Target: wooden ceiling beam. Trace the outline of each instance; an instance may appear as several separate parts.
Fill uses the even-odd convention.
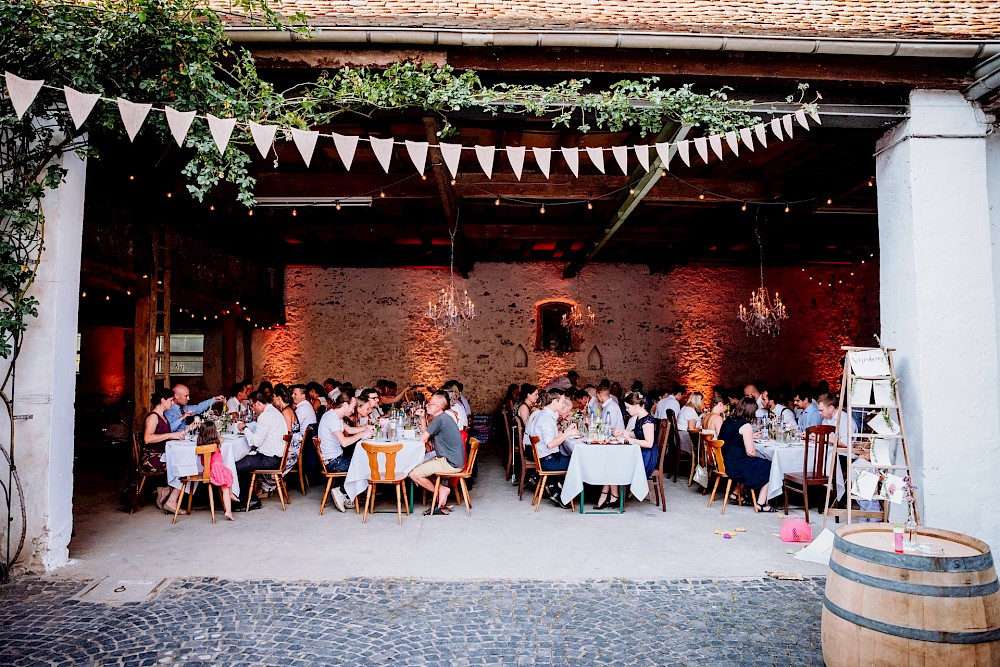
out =
[[[428,156],[431,166],[448,227],[448,233],[453,238],[454,247],[455,265],[458,271],[464,278],[468,278],[474,262],[470,255],[470,247],[465,241],[463,229],[459,229],[459,220],[458,205],[454,188],[451,184],[451,176],[446,167],[439,145],[439,134],[441,127],[436,117],[428,115],[423,118],[427,140],[430,145]]]

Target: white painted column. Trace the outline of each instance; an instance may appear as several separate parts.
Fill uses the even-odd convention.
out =
[[[997,157],[992,158],[993,172],[988,175],[986,134],[990,121],[980,108],[953,91],[914,90],[910,96],[910,119],[886,134],[878,143],[876,163],[879,214],[882,342],[897,349],[896,355],[906,430],[924,524],[970,534],[1000,549],[1000,487],[994,479],[1000,460],[1000,400],[998,396],[998,345],[1000,341],[1000,314],[997,302],[1000,268],[993,246],[999,239],[995,213],[991,226],[990,195],[999,204]]]
[[[31,415],[30,419],[18,422],[15,435],[15,461],[24,490],[27,515],[27,542],[19,560],[14,566],[16,570],[51,570],[68,562],[72,523],[76,333],[78,326],[83,212],[87,163],[70,152],[60,159],[67,172],[64,183],[56,190],[47,192],[42,202],[45,218],[44,247],[38,272],[30,291],[39,301],[37,318],[29,320],[20,355],[17,360],[14,409],[16,415]],[[6,373],[6,361],[0,369]]]

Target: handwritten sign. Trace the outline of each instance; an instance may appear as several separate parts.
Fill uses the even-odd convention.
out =
[[[890,375],[888,360],[885,351],[881,349],[871,349],[873,350],[853,351],[848,353],[852,370],[855,375],[863,377],[873,377],[886,376]]]

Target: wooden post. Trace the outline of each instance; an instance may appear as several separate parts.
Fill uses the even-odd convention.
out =
[[[154,366],[156,355],[155,349],[156,325],[154,295],[151,291],[149,282],[144,281],[137,286],[134,332],[135,375],[134,388],[135,407],[134,423],[136,430],[140,428],[149,407],[150,396],[155,388]]]
[[[252,335],[253,329],[245,320],[240,320],[243,332],[243,347],[244,375],[242,380],[249,380],[253,379]]]
[[[222,370],[223,390],[228,392],[228,387],[242,379],[238,377],[237,358],[237,344],[239,337],[239,325],[235,315],[224,316],[222,324]]]

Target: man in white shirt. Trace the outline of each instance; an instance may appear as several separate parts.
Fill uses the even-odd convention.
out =
[[[786,428],[797,429],[797,422],[794,411],[784,405],[783,395],[779,394],[773,395],[767,391],[763,391],[761,395],[762,404],[769,417],[777,417]]]
[[[231,415],[239,415],[241,409],[245,409],[249,392],[243,384],[239,383],[235,383],[231,386],[230,395],[226,402],[226,411]]]
[[[755,384],[748,384],[744,389],[744,396],[755,400],[758,406],[755,415],[758,420],[767,416],[767,411],[763,404],[762,393]]]
[[[624,421],[620,406],[617,399],[612,395],[609,388],[602,386],[598,390],[596,399],[600,402],[602,413],[602,421],[613,431],[617,429],[624,429]]]
[[[679,385],[675,384],[671,388],[665,397],[658,402],[653,413],[654,418],[659,419],[666,419],[667,415],[666,412],[669,408],[674,411],[675,419],[679,417],[680,413],[680,400],[683,396],[685,392],[685,388]]]
[[[263,392],[255,392],[250,396],[251,408],[256,416],[256,420],[252,426],[242,422],[237,423],[237,429],[245,436],[250,447],[250,453],[235,463],[240,482],[240,487],[250,494],[253,490],[249,488],[250,475],[254,470],[275,469],[280,465],[286,446],[285,437],[289,432],[284,418]],[[259,499],[251,498],[250,509],[259,508]]]
[[[558,424],[560,419],[567,417],[572,410],[572,403],[563,389],[552,389],[548,391],[549,403],[539,411],[539,415],[532,423],[526,434],[529,438],[533,436],[538,438],[536,445],[536,458],[542,471],[563,471],[568,469],[570,457],[560,452],[560,447],[566,439],[579,435],[575,424],[570,424],[560,433]],[[557,484],[551,484],[548,489],[551,498],[562,507],[569,507],[558,499],[559,489]]]
[[[293,406],[299,423],[303,432],[311,425],[315,425],[317,421],[315,411],[307,397],[306,388],[305,384],[296,384],[291,386],[291,394]]]
[[[343,392],[333,402],[333,406],[325,412],[319,423],[317,435],[321,440],[321,450],[323,462],[328,472],[348,472],[352,455],[343,451],[364,438],[373,438],[374,433],[370,426],[352,428],[354,433],[348,434],[343,419],[352,413],[354,399]],[[339,486],[331,488],[330,495],[338,511],[344,512],[354,501],[346,495],[342,482]]]

